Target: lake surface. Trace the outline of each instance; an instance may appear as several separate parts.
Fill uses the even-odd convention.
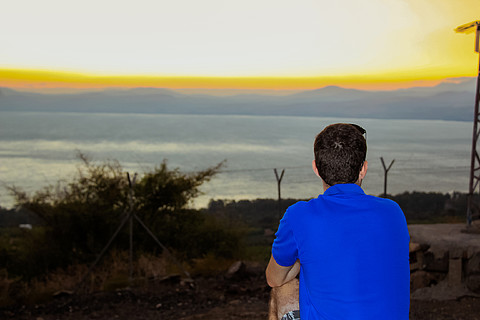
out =
[[[388,175],[388,192],[394,194],[406,191],[467,191],[469,173],[472,126],[470,122],[427,120],[391,120],[299,117],[179,115],[47,113],[0,112],[0,206],[9,207],[14,204],[4,186],[17,185],[30,193],[61,179],[70,179],[80,162],[76,157],[77,150],[96,160],[116,159],[130,172],[145,172],[167,159],[170,168],[177,167],[186,172],[201,170],[227,159],[226,165],[216,177],[201,187],[205,194],[196,200],[195,206],[207,206],[209,199],[236,199],[277,198],[277,185],[273,168],[285,169],[285,175],[282,181],[282,198],[311,198],[322,192],[321,182],[313,173],[311,166],[313,155],[312,146],[315,135],[330,123],[343,122],[359,124],[367,130],[367,135],[369,171],[363,186],[367,193],[378,195],[383,192],[383,168],[379,157],[384,157],[387,167],[392,159],[396,159]]]

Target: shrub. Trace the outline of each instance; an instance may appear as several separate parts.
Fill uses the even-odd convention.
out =
[[[0,268],[7,268],[11,274],[21,275],[27,279],[44,274],[50,270],[93,261],[112,236],[121,222],[131,210],[140,218],[165,246],[170,248],[184,259],[198,258],[211,253],[218,256],[231,257],[239,250],[240,237],[239,233],[225,227],[215,219],[188,207],[192,200],[200,194],[199,187],[217,173],[223,163],[199,172],[188,174],[182,173],[177,169],[169,170],[165,160],[153,170],[138,177],[138,181],[130,188],[126,173],[117,161],[109,161],[98,164],[79,154],[82,164],[72,182],[47,187],[30,196],[21,190],[12,187],[11,191],[15,197],[17,205],[36,213],[44,222],[43,227],[36,227],[17,236],[15,248],[4,242],[0,243],[0,256],[7,259],[0,261]],[[134,229],[136,250],[155,252],[162,251],[139,224],[135,222]],[[128,248],[128,228],[122,229],[113,245],[120,250]]]

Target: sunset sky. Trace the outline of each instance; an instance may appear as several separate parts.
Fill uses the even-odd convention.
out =
[[[370,89],[388,89],[421,85],[432,85],[445,78],[477,76],[478,56],[474,51],[474,34],[457,34],[452,30],[462,24],[480,19],[480,0],[474,0],[269,0],[174,0],[90,0],[76,1],[54,0],[16,0],[3,3],[0,15],[0,86],[16,88],[44,88],[61,87],[82,88],[147,86],[152,87],[183,88],[298,89],[309,89],[332,85]]]

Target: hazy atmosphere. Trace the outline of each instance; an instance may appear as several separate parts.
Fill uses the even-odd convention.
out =
[[[172,2],[143,0],[134,2],[90,1],[75,4],[54,0],[38,3],[34,1],[23,0],[8,3],[2,12],[0,23],[0,33],[3,42],[0,54],[1,80],[0,85],[8,87],[126,87],[147,86],[177,88],[223,88],[314,89],[329,85],[360,88],[394,88],[418,85],[430,85],[446,78],[475,75],[476,58],[473,53],[472,36],[454,34],[453,28],[476,19],[480,4],[475,0],[419,0],[380,0],[361,2],[354,0],[335,2],[302,0],[294,3],[286,1],[245,1],[239,2],[212,0],[198,2],[187,0]]]

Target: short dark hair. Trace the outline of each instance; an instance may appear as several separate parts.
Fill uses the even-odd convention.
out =
[[[343,123],[336,123],[328,126],[315,137],[314,147],[315,163],[320,176],[324,182],[331,186],[336,184],[345,183],[355,183],[358,179],[360,171],[365,160],[367,151],[366,140],[363,135],[366,132],[360,126]]]

